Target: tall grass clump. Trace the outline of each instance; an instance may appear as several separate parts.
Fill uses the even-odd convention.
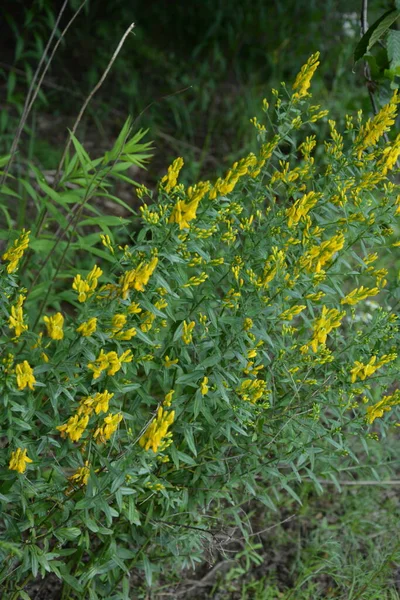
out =
[[[143,568],[149,587],[155,574],[171,563],[175,568],[194,567],[206,548],[224,548],[231,525],[248,534],[241,506],[253,498],[274,512],[283,493],[301,502],[296,490],[304,479],[321,489],[320,479],[335,480],[340,469],[365,459],[371,438],[383,440],[396,421],[399,328],[396,310],[400,296],[396,280],[388,271],[395,250],[400,201],[399,187],[390,180],[400,152],[400,138],[380,143],[395,121],[399,100],[397,92],[373,119],[349,115],[342,133],[330,119],[328,139],[319,139],[319,124],[328,112],[312,103],[309,84],[319,63],[314,53],[300,71],[292,87],[283,86],[262,102],[266,120],[252,119],[260,148],[232,165],[224,177],[187,186],[178,182],[184,160],[177,157],[155,190],[137,187],[141,208],[123,222],[95,216],[86,225],[103,227],[89,234],[87,268],[76,271],[74,258],[85,249],[84,229],[79,238],[71,234],[79,209],[95,192],[111,196],[112,180],[132,158],[137,138],[128,151],[127,128],[110,154],[94,162],[76,140],[74,157],[67,163],[62,182],[72,177],[73,184],[54,190],[37,177],[49,199],[32,227],[15,233],[12,217],[1,265],[1,452],[0,580],[5,600],[16,600],[31,579],[53,572],[63,581],[65,598],[129,598],[132,568]],[[71,231],[55,250],[54,227],[43,228],[44,219],[60,204],[78,206],[60,227]],[[13,177],[8,174],[6,190],[12,192]],[[43,254],[35,263],[35,249]]]

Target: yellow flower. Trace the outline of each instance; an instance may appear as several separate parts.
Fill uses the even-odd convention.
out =
[[[398,134],[395,140],[392,144],[388,144],[383,150],[381,159],[377,162],[377,167],[385,176],[387,173],[387,171],[392,169],[396,166],[398,158],[400,154],[400,134]]]
[[[336,309],[329,309],[325,306],[323,306],[321,316],[314,320],[313,329],[313,337],[310,345],[314,352],[316,352],[319,344],[325,345],[328,334],[335,328],[339,327],[346,312],[341,312]]]
[[[2,260],[10,262],[7,266],[7,272],[10,274],[17,270],[18,264],[22,257],[29,244],[29,237],[30,231],[27,232],[23,229],[18,239],[14,241],[13,245],[2,255]]]
[[[64,335],[63,329],[64,319],[63,315],[59,312],[49,317],[45,316],[43,319],[46,325],[48,336],[55,340],[59,340],[63,339]]]
[[[265,162],[265,156],[268,152],[265,144],[261,152],[262,160],[259,164],[256,157],[252,152],[246,157],[237,162],[235,162],[224,178],[218,178],[218,179],[211,190],[209,196],[210,200],[216,199],[219,196],[228,194],[233,191],[239,179],[248,173],[251,175],[250,171],[258,164],[257,172]]]
[[[126,351],[118,357],[117,353],[113,351],[107,353],[106,354],[102,348],[96,360],[86,366],[93,371],[93,380],[98,378],[103,371],[107,370],[108,375],[112,376],[119,371],[121,367],[123,362],[131,362],[133,358],[131,350]]]
[[[322,268],[327,262],[331,260],[334,254],[343,248],[345,241],[344,234],[340,233],[321,243],[321,244],[312,246],[310,250],[305,255],[300,258],[300,266],[304,268],[309,272],[320,273]]]
[[[156,319],[156,315],[149,311],[147,311],[141,315],[141,318],[142,322],[140,326],[141,331],[146,332],[150,331],[153,325],[154,320]]]
[[[98,283],[98,279],[103,273],[101,269],[95,265],[88,275],[86,279],[82,279],[82,276],[80,274],[76,275],[73,281],[72,288],[78,292],[78,302],[85,302],[93,293],[97,287]]]
[[[207,385],[209,380],[208,377],[205,376],[201,382],[200,385],[200,389],[201,393],[203,396],[207,394],[209,390],[209,386]]]
[[[100,234],[100,236],[102,243],[111,253],[112,254],[114,254],[114,249],[111,243],[111,241],[109,235]]]
[[[86,397],[82,398],[77,412],[78,416],[82,414],[90,416],[94,411],[97,416],[101,412],[107,412],[109,409],[109,402],[114,395],[106,390],[102,392],[97,392],[94,396]]]
[[[112,336],[115,339],[124,341],[128,341],[137,334],[137,330],[135,328],[132,328],[125,330],[117,333]]]
[[[372,288],[364,288],[364,286],[359,287],[361,288],[356,288],[345,297],[341,300],[341,304],[355,305],[359,302],[369,297],[377,295],[379,291],[378,287]]]
[[[376,418],[381,418],[384,414],[386,412],[390,411],[393,406],[400,404],[400,390],[395,390],[394,394],[385,396],[378,402],[374,406],[367,407],[367,411],[366,420],[368,424],[372,424]]]
[[[85,415],[81,416],[77,414],[69,418],[66,424],[56,427],[56,429],[60,431],[62,437],[64,438],[68,436],[72,442],[79,441],[83,434],[87,426],[89,419],[89,415]]]
[[[357,361],[354,362],[354,367],[350,370],[352,383],[354,383],[358,378],[363,381],[368,377],[372,375],[380,368],[386,364],[396,359],[397,355],[393,352],[392,354],[384,355],[377,361],[377,355],[372,356],[367,364]]]
[[[112,435],[118,428],[119,423],[121,422],[123,417],[121,413],[115,414],[110,414],[105,417],[102,426],[97,428],[95,432],[93,437],[97,440],[97,443],[104,443],[111,438]]]
[[[319,64],[320,64],[318,60],[321,53],[317,52],[312,54],[306,63],[302,67],[300,71],[296,77],[295,81],[292,87],[295,92],[293,98],[299,99],[307,95],[311,82],[311,80]]]
[[[177,223],[181,229],[190,227],[189,222],[195,219],[198,206],[201,200],[210,188],[209,182],[199,182],[198,184],[192,187],[188,188],[187,194],[189,201],[187,202],[181,200],[177,202],[169,219],[169,223]]]
[[[131,314],[138,314],[143,311],[142,310],[142,309],[138,303],[134,302],[133,302],[129,305],[128,309],[128,313]]]
[[[164,366],[167,368],[169,368],[174,365],[178,364],[178,359],[174,359],[172,360],[167,354],[164,359]]]
[[[16,305],[11,307],[11,314],[9,318],[9,327],[15,329],[15,336],[18,337],[25,331],[28,329],[28,325],[24,323],[22,305],[26,297],[20,294],[17,301]]]
[[[306,307],[305,305],[298,305],[300,306],[295,306],[287,310],[280,314],[280,319],[286,321],[290,321],[296,316],[302,312]]]
[[[23,361],[23,362],[16,365],[16,376],[18,389],[21,390],[25,389],[25,387],[29,387],[29,389],[34,390],[34,384],[37,382],[33,374],[33,370],[30,366],[27,360]]]
[[[166,412],[161,405],[158,409],[156,418],[150,423],[145,432],[141,437],[139,441],[140,446],[147,450],[151,449],[156,453],[158,449],[163,450],[168,444],[162,440],[165,438],[171,438],[171,433],[168,433],[168,429],[173,423],[175,415],[175,411]]]
[[[25,471],[28,463],[34,462],[27,456],[27,449],[18,448],[16,451],[12,452],[11,457],[9,464],[9,469],[14,470],[21,474],[23,474]]]
[[[243,401],[248,401],[254,404],[255,403],[262,398],[269,395],[271,393],[267,388],[267,381],[260,379],[245,379],[241,384],[236,390],[236,391]]]
[[[175,390],[170,390],[165,396],[164,403],[163,401],[163,406],[167,407],[171,406],[172,398],[175,392]]]
[[[244,321],[243,328],[245,331],[249,331],[253,326],[253,320],[250,318],[245,318]]]
[[[366,148],[374,145],[384,133],[390,130],[390,128],[395,122],[397,110],[397,105],[400,100],[398,96],[398,90],[395,90],[391,99],[373,118],[368,120],[361,128],[355,140],[354,145],[358,158],[361,158],[362,153]],[[396,154],[397,150],[394,151]]]
[[[161,185],[168,194],[177,184],[178,177],[181,170],[184,164],[183,158],[179,157],[174,160],[172,164],[168,168],[167,176],[166,174],[161,180]]]
[[[272,252],[267,259],[264,265],[263,275],[259,279],[257,283],[259,286],[268,287],[269,283],[271,283],[279,271],[284,268],[286,258],[284,250],[279,250],[277,246],[272,247]]]
[[[69,481],[74,484],[81,485],[87,485],[90,473],[90,466],[89,461],[85,461],[85,465],[84,466],[77,469],[73,475],[69,477]]]
[[[185,344],[190,344],[192,341],[192,332],[195,326],[195,322],[193,321],[189,322],[188,324],[185,320],[183,323],[183,327],[182,338]]]
[[[295,202],[290,208],[286,210],[286,214],[288,217],[288,227],[291,228],[295,224],[299,222],[301,218],[305,217],[308,213],[315,205],[320,198],[321,198],[322,194],[311,191],[303,196],[303,197],[295,201]]]
[[[97,319],[98,318],[95,317],[88,319],[88,321],[82,323],[76,330],[79,333],[84,337],[86,337],[90,336],[96,331],[97,327]]]
[[[144,287],[146,286],[158,263],[158,259],[155,255],[149,263],[141,262],[136,268],[125,273],[119,279],[119,286],[122,299],[126,299],[128,294],[129,290],[134,289],[138,291],[144,291]]]
[[[112,321],[112,332],[115,333],[119,331],[123,328],[127,321],[127,317],[123,314],[117,314],[113,316]]]

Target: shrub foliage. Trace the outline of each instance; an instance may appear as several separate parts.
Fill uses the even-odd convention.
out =
[[[3,407],[1,413],[0,499],[1,505],[0,577],[6,598],[16,599],[28,580],[53,571],[62,581],[71,598],[129,598],[129,574],[134,566],[144,569],[147,581],[169,560],[182,567],[195,565],[207,545],[222,547],[231,523],[248,535],[240,506],[254,498],[273,511],[283,492],[300,501],[295,487],[305,478],[320,489],[319,478],[334,479],[343,466],[363,459],[356,451],[372,437],[385,436],[400,398],[395,382],[399,336],[396,311],[400,295],[389,269],[400,205],[399,187],[389,180],[400,153],[400,138],[380,144],[394,121],[399,101],[396,93],[375,117],[348,116],[342,133],[330,119],[328,139],[319,139],[319,122],[328,112],[312,104],[310,81],[318,65],[317,53],[302,68],[291,89],[282,84],[263,104],[265,123],[253,118],[260,150],[237,161],[222,178],[185,187],[178,181],[183,159],[176,159],[155,191],[139,186],[140,212],[125,220],[99,216],[83,221],[78,209],[96,194],[109,196],[112,179],[123,172],[134,155],[148,150],[127,141],[129,122],[109,156],[93,161],[75,139],[75,153],[54,189],[36,173],[41,194],[25,180],[25,188],[40,206],[34,226],[14,234],[8,207],[1,208],[9,218],[8,245],[2,255],[0,287],[2,308],[0,381]],[[54,240],[54,226],[43,228],[43,210],[56,220],[60,204],[68,213],[61,224],[64,240]],[[78,272],[73,268],[83,250],[90,265]],[[10,175],[2,193],[15,196]],[[84,226],[100,226],[102,233],[85,232]],[[78,202],[78,208],[70,215],[68,205]]]

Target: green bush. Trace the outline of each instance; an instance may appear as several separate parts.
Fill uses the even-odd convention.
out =
[[[305,479],[321,489],[320,477],[335,481],[340,470],[360,460],[359,443],[368,451],[369,438],[383,438],[394,423],[392,408],[400,402],[396,381],[399,334],[396,311],[400,297],[396,282],[376,260],[388,262],[397,245],[394,235],[400,197],[390,175],[400,153],[399,138],[382,146],[377,143],[394,122],[399,100],[396,93],[373,119],[348,116],[343,134],[331,120],[328,140],[317,139],[319,122],[328,112],[312,104],[309,85],[319,60],[316,53],[301,70],[292,88],[273,89],[271,105],[264,99],[265,124],[254,118],[260,150],[237,161],[223,178],[186,187],[177,182],[184,160],[176,159],[155,191],[139,187],[140,214],[121,222],[101,215],[87,222],[76,219],[59,255],[54,249],[54,226],[43,236],[43,214],[77,203],[81,207],[101,190],[107,195],[113,179],[138,151],[136,137],[129,147],[129,122],[109,155],[93,161],[74,138],[75,151],[56,190],[36,178],[47,199],[31,190],[40,210],[34,227],[11,238],[1,266],[2,332],[1,384],[3,405],[0,421],[4,450],[1,456],[1,580],[5,598],[15,600],[29,580],[53,571],[64,583],[64,598],[130,598],[130,573],[135,566],[142,569],[150,587],[153,575],[170,563],[176,568],[195,567],[207,546],[223,547],[232,523],[248,535],[239,507],[255,498],[273,512],[282,493],[300,502],[297,487]],[[73,273],[74,253],[90,249],[100,260],[85,272]],[[76,224],[103,227],[98,231],[74,241]],[[2,193],[14,195],[11,176]],[[37,252],[47,254],[39,268],[34,260]],[[2,205],[12,228],[14,220],[6,205]],[[61,231],[70,226],[68,219],[61,223]]]

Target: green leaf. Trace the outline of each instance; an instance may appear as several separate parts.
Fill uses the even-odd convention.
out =
[[[21,590],[17,593],[19,593],[19,597],[23,600],[32,600],[31,598],[25,591]]]
[[[138,525],[139,526],[141,524],[140,517],[139,513],[136,508],[135,503],[133,496],[129,496],[128,501],[128,511],[127,515],[128,521],[132,524]]]
[[[101,227],[105,226],[108,227],[117,226],[121,226],[126,224],[130,224],[131,222],[130,220],[115,216],[111,216],[107,215],[102,217],[93,217],[85,219],[80,222],[80,226],[97,225]]]
[[[8,155],[0,157],[0,168],[6,165],[9,161],[11,155]]]
[[[75,149],[78,156],[81,164],[85,171],[85,173],[87,168],[89,169],[93,167],[92,162],[88,154],[80,143],[71,131],[70,132],[70,136]]]
[[[152,567],[150,562],[147,556],[143,555],[143,563],[145,574],[146,582],[149,588],[152,584]]]
[[[294,490],[286,483],[282,482],[281,484],[283,488],[287,491],[292,498],[301,505],[302,505],[302,501],[301,500]]]
[[[119,157],[127,143],[128,138],[131,130],[132,119],[129,115],[111,151],[105,155],[105,161],[110,162],[115,160]]]
[[[400,66],[400,31],[392,29],[388,32],[387,47],[388,56],[390,63],[390,69],[396,69],[396,67]]]
[[[184,436],[189,448],[195,456],[197,456],[197,452],[194,439],[193,432],[193,431],[191,427],[185,427]]]
[[[79,528],[75,527],[71,527],[67,528],[61,528],[57,530],[54,531],[54,534],[58,539],[63,540],[67,540],[71,541],[73,540],[81,535],[81,531]]]
[[[362,37],[358,43],[354,52],[354,61],[355,63],[363,57],[384,34],[388,29],[400,15],[400,10],[389,10],[380,17],[367,31]]]

